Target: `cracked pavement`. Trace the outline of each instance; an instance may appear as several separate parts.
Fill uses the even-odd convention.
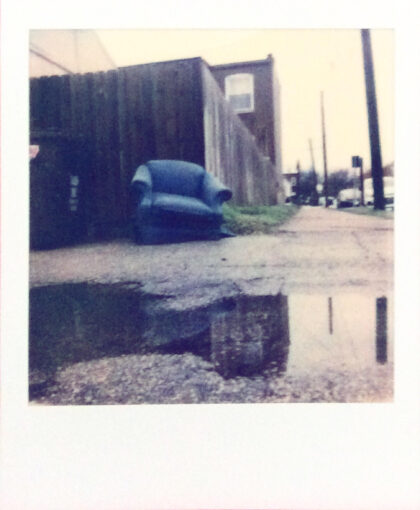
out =
[[[146,292],[159,295],[189,296],[199,298],[204,289],[211,294],[243,292],[267,293],[281,291],[285,293],[300,291],[321,293],[354,291],[359,292],[371,291],[388,292],[393,286],[393,221],[315,207],[302,207],[297,215],[281,226],[278,232],[271,235],[257,235],[223,239],[219,241],[206,241],[157,246],[139,246],[125,240],[63,248],[55,250],[32,252],[30,256],[30,286],[67,282],[126,283],[141,284]]]

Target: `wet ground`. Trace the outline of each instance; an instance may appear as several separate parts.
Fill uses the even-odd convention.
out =
[[[57,404],[184,403],[221,402],[356,402],[393,400],[393,320],[392,271],[393,223],[388,220],[359,216],[317,208],[303,208],[297,216],[281,227],[276,235],[241,237],[214,242],[203,242],[151,247],[136,246],[127,241],[31,253],[30,336],[30,397],[33,402]]]

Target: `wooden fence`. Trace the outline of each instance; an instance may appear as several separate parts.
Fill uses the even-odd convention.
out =
[[[94,236],[101,234],[106,225],[116,223],[125,216],[126,193],[120,166],[120,149],[118,115],[118,74],[114,70],[105,73],[101,73],[42,78],[31,80],[30,89],[31,139],[36,142],[38,138],[42,139],[46,133],[58,133],[64,138],[71,140],[78,150],[73,153],[72,161],[67,166],[73,166],[75,174],[80,176],[85,190],[86,218],[90,233]],[[42,196],[42,188],[36,191]]]
[[[127,67],[105,72],[36,78],[30,81],[30,110],[31,138],[36,139],[38,133],[56,133],[75,142],[78,148],[67,163],[81,179],[85,193],[85,214],[87,231],[92,239],[112,235],[113,229],[127,225],[130,215],[129,184],[136,167],[150,159],[181,159],[201,164],[232,188],[235,202],[239,204],[261,204],[273,203],[272,190],[273,176],[271,163],[261,156],[252,137],[239,119],[230,110],[204,62],[199,58]],[[42,194],[42,189],[32,189],[32,193]]]
[[[274,167],[268,157],[263,156],[259,150],[253,137],[226,101],[216,81],[207,66],[203,62],[202,69],[204,108],[205,154],[205,165],[207,170],[215,175],[233,190],[233,202],[240,205],[271,205],[277,203],[278,184]]]

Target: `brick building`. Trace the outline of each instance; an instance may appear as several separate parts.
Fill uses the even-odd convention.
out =
[[[275,167],[280,179],[282,171],[281,149],[280,100],[280,86],[274,70],[274,58],[269,54],[266,59],[212,66],[211,70],[226,98],[242,121],[254,137],[259,148],[265,156],[268,156]]]

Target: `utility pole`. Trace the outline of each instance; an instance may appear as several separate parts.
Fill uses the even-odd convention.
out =
[[[362,29],[361,32],[363,52],[366,93],[369,130],[371,158],[372,177],[374,193],[374,209],[385,210],[385,204],[383,182],[383,174],[379,130],[376,94],[370,33],[370,29]]]
[[[313,140],[309,139],[309,147],[311,158],[312,167],[312,171],[315,172],[315,168],[314,157],[313,152],[312,141]]]
[[[327,162],[326,143],[325,122],[324,111],[324,107],[323,92],[321,92],[321,108],[322,124],[323,146],[324,173],[324,187],[325,203],[325,207],[328,207],[328,179]]]
[[[309,147],[311,156],[312,170],[314,178],[314,182],[315,188],[317,183],[317,178],[316,174],[314,158],[313,150],[312,141],[313,140],[309,139]]]
[[[313,189],[311,193],[310,200],[310,204],[313,205],[317,205],[318,203],[318,192],[317,187],[318,181],[317,174],[315,168],[314,158],[313,151],[312,141],[313,140],[309,139],[309,145],[311,156],[312,165],[313,179]]]

